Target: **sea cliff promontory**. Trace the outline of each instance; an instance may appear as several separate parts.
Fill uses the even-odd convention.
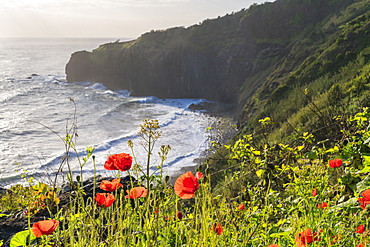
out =
[[[220,102],[235,103],[239,113],[239,128],[243,131],[249,131],[258,124],[258,119],[268,116],[274,119],[275,126],[280,128],[280,135],[290,134],[293,130],[285,125],[290,118],[299,114],[307,128],[316,128],[324,118],[319,113],[305,117],[307,104],[318,99],[325,100],[331,92],[343,91],[340,97],[349,97],[347,89],[339,87],[345,82],[350,82],[350,78],[340,75],[347,66],[358,61],[355,69],[359,74],[368,61],[370,1],[338,0],[279,0],[259,5],[255,4],[246,9],[213,19],[208,19],[189,27],[178,27],[148,32],[131,41],[104,44],[91,52],[81,51],[74,53],[66,66],[67,82],[86,81],[103,83],[107,88],[118,90],[129,90],[133,96],[156,96],[162,98],[202,98]],[[316,108],[326,107],[324,102],[317,102]],[[358,60],[361,55],[364,60]],[[302,91],[311,93],[305,95]]]
[[[256,44],[247,45],[248,41],[239,40],[240,43],[230,47],[221,47],[223,40],[216,40],[211,37],[205,37],[199,41],[198,34],[204,26],[195,26],[189,29],[180,27],[168,30],[146,33],[136,40],[127,42],[106,44],[91,52],[82,51],[74,53],[66,67],[67,78],[68,82],[79,81],[99,82],[111,89],[118,89],[129,90],[133,96],[154,96],[162,98],[203,98],[211,100],[230,102],[235,100],[244,79],[252,74],[256,68],[252,61],[256,58],[258,49]],[[227,34],[226,29],[224,34],[219,34],[227,39]]]
[[[304,4],[305,1],[288,1],[284,0],[262,5],[253,5],[248,9],[214,19],[208,19],[199,24],[186,28],[180,27],[159,31],[151,31],[132,41],[111,43],[103,45],[91,52],[82,51],[74,53],[66,67],[67,78],[68,82],[81,81],[100,82],[109,88],[128,90],[135,96],[150,95],[167,98],[203,98],[220,101],[236,101],[241,91],[241,88],[246,79],[266,71],[276,60],[280,60],[290,53],[292,40],[297,39],[333,11],[323,7],[320,11],[308,11],[310,4]],[[248,91],[253,91],[261,82],[262,78],[246,86]],[[332,7],[339,9],[344,4]]]

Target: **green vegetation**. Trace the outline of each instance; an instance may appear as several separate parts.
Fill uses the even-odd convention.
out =
[[[292,47],[283,58],[271,63],[272,67],[263,79],[263,84],[256,91],[253,96],[247,99],[241,119],[241,127],[244,133],[255,131],[259,128],[258,120],[267,116],[271,117],[275,123],[275,131],[268,137],[272,140],[290,139],[291,133],[309,131],[318,131],[317,138],[322,139],[328,138],[333,134],[326,129],[319,131],[323,126],[331,126],[333,116],[353,114],[362,107],[369,106],[368,91],[370,85],[369,76],[369,49],[370,1],[358,1],[341,10],[338,14],[330,15],[303,37],[296,41],[291,43]],[[256,77],[245,80],[245,88],[249,86]],[[266,64],[266,58],[262,61]]]
[[[370,4],[368,0],[279,0],[272,3],[253,5],[249,8],[214,19],[208,19],[198,24],[186,28],[180,27],[148,32],[133,41],[109,43],[101,46],[93,51],[72,59],[67,71],[70,80],[98,81],[114,89],[127,89],[139,95],[152,95],[165,98],[176,97],[198,97],[218,101],[223,101],[236,103],[241,114],[239,128],[244,129],[246,133],[253,131],[258,127],[258,119],[268,116],[278,123],[277,127],[287,124],[288,118],[302,110],[306,106],[308,98],[299,92],[308,88],[311,100],[316,100],[334,88],[340,91],[344,101],[348,97],[348,93],[342,86],[352,80],[368,61],[370,40],[369,26],[370,14]],[[305,131],[313,130],[317,121],[313,119]],[[289,136],[293,131],[284,131],[283,137]],[[344,73],[350,65],[352,70]],[[316,102],[320,107],[324,102]]]
[[[239,133],[224,146],[214,142],[215,154],[200,168],[204,178],[190,177],[184,190],[192,199],[180,198],[175,182],[175,191],[163,175],[162,167],[170,148],[162,147],[159,151],[161,163],[157,164],[158,174],[151,174],[149,169],[156,139],[160,137],[157,122],[146,120],[141,131],[148,154],[146,161],[135,161],[134,144],[130,142],[134,164],[131,170],[124,171],[138,180],[130,180],[127,191],[121,187],[104,196],[95,194],[86,199],[82,183],[83,166],[87,162],[94,162],[92,149],[80,162],[81,174],[76,185],[71,174],[68,179],[75,187],[76,193],[71,195],[68,207],[61,207],[48,186],[28,187],[16,186],[12,188],[13,194],[4,194],[0,200],[0,210],[12,214],[9,199],[16,194],[14,210],[27,210],[33,202],[47,195],[49,203],[41,204],[49,209],[50,218],[58,221],[59,225],[52,234],[30,239],[31,245],[78,246],[252,246],[345,246],[362,247],[370,244],[370,224],[368,219],[370,199],[370,63],[370,0],[279,0],[273,3],[259,5],[187,28],[176,28],[144,34],[135,41],[103,45],[89,55],[89,59],[110,69],[117,78],[128,78],[146,85],[145,76],[154,80],[152,86],[160,92],[167,91],[154,81],[180,81],[178,88],[182,87],[180,77],[197,84],[196,78],[212,81],[201,85],[212,94],[216,92],[206,89],[209,85],[234,99],[240,108]],[[68,133],[64,140],[68,150],[74,150],[72,134]],[[130,53],[130,58],[121,64],[111,58]],[[121,72],[130,65],[148,70],[145,74],[129,68],[129,73]],[[18,235],[17,242],[31,233],[27,230]],[[228,91],[222,90],[226,82]],[[29,221],[34,216],[28,213]]]
[[[370,145],[370,113],[367,107],[352,116],[335,116],[333,120],[340,128],[336,140],[316,141],[314,135],[307,132],[297,138],[294,144],[288,143],[271,144],[267,137],[274,123],[269,117],[259,120],[261,128],[265,130],[264,138],[257,142],[255,135],[244,135],[233,144],[224,146],[231,154],[225,157],[230,167],[221,171],[223,179],[213,186],[214,175],[207,166],[195,178],[190,172],[180,176],[175,185],[175,192],[161,172],[157,175],[147,173],[146,167],[150,165],[151,156],[155,149],[153,145],[160,135],[157,121],[145,120],[140,131],[144,141],[141,145],[147,146],[148,156],[144,166],[135,165],[130,169],[132,160],[137,163],[135,156],[127,160],[128,155],[124,154],[125,162],[108,158],[104,168],[120,170],[116,177],[122,177],[122,171],[134,175],[138,180],[131,180],[128,185],[130,191],[125,192],[116,180],[114,187],[108,187],[109,181],[104,182],[108,192],[114,199],[102,199],[99,192],[88,198],[84,197],[84,189],[76,185],[76,192],[71,194],[69,206],[53,210],[58,204],[54,197],[50,197],[54,203],[45,205],[49,210],[51,221],[39,221],[39,225],[33,224],[32,231],[25,230],[13,237],[11,244],[15,246],[29,241],[28,246],[229,246],[267,246],[274,243],[280,246],[363,246],[370,242],[367,204],[370,204]],[[161,161],[157,168],[160,172],[170,147],[161,147],[159,153]],[[47,193],[51,188],[39,184],[36,188],[38,193],[34,193],[34,200],[40,198],[39,193]],[[30,208],[29,188],[24,187],[24,210]],[[8,200],[0,200],[0,210],[7,210],[9,215]],[[21,186],[16,186],[16,196],[18,201],[22,197]],[[33,214],[25,213],[31,222]],[[41,224],[49,224],[48,228],[40,228]],[[132,141],[129,145],[135,150]],[[179,190],[188,195],[179,194]],[[83,162],[87,162],[87,158],[83,158]]]
[[[0,198],[0,211],[5,212],[15,212],[19,211],[24,210],[28,212],[32,215],[36,213],[40,210],[47,208],[51,208],[58,204],[59,200],[56,195],[51,188],[47,185],[39,182],[37,185],[33,185],[32,179],[29,179],[30,186],[23,186],[19,184],[14,185],[10,188],[8,192],[3,193]]]

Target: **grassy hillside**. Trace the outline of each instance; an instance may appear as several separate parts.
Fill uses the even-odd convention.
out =
[[[152,31],[144,34],[135,40],[127,42],[117,42],[103,45],[91,52],[74,53],[66,68],[68,82],[83,81],[100,82],[112,89],[123,89],[131,91],[133,95],[152,95],[165,98],[192,97],[237,104],[240,111],[252,96],[266,98],[278,87],[285,84],[291,72],[299,69],[300,65],[305,67],[310,65],[302,63],[315,52],[319,52],[342,25],[367,11],[366,2],[356,2],[352,0],[343,0],[305,1],[280,0],[260,5],[255,4],[249,8],[214,19],[208,19],[187,28],[179,27],[163,30]],[[328,60],[325,67],[336,67]],[[344,60],[348,59],[344,50]],[[262,93],[256,92],[258,88]]]
[[[247,99],[240,122],[240,126],[244,133],[255,131],[261,118],[270,117],[275,124],[269,138],[276,140],[287,137],[293,133],[303,131],[316,131],[317,136],[323,139],[331,136],[338,130],[334,128],[322,128],[333,124],[333,116],[350,114],[362,107],[369,105],[369,81],[370,35],[369,31],[370,23],[370,1],[357,1],[334,15],[330,15],[315,25],[313,30],[291,44],[284,57],[271,64],[270,72],[261,79],[261,84],[251,98]],[[260,74],[253,77],[247,78],[243,85],[247,88]],[[248,94],[245,89],[244,94]]]
[[[275,123],[276,132],[270,134],[272,139],[288,138],[291,133],[302,130],[315,130],[330,124],[333,115],[350,113],[368,103],[365,98],[367,83],[367,65],[369,57],[369,23],[370,3],[366,0],[357,1],[349,0],[280,0],[260,5],[255,4],[246,9],[214,19],[208,19],[187,28],[179,27],[145,33],[136,40],[121,43],[117,42],[103,45],[91,52],[80,52],[73,55],[66,68],[68,81],[85,81],[100,82],[110,88],[131,90],[132,95],[151,95],[168,98],[187,97],[204,98],[222,102],[235,103],[240,114],[238,126],[243,133],[258,131],[258,120],[269,116]],[[330,133],[325,130],[317,134],[325,138]]]

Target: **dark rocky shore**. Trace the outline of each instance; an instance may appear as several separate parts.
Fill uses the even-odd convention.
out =
[[[0,217],[0,240],[4,240],[4,247],[10,246],[10,241],[13,235],[28,228],[28,218],[26,213],[26,209],[15,212],[13,212],[6,216]],[[70,184],[63,184],[58,192],[58,198],[60,199],[60,203],[55,207],[53,208],[52,213],[56,213],[60,209],[66,208],[71,201],[75,197],[76,191],[72,189]],[[94,178],[92,177],[83,182],[83,188],[85,193],[84,198],[94,197],[93,193],[94,189]],[[31,228],[34,223],[38,221],[47,219],[52,217],[47,209],[43,209],[31,216]],[[112,177],[107,177],[97,176],[96,181],[95,193],[106,193],[106,191],[101,190],[99,187],[102,180],[112,180]],[[123,186],[122,191],[125,192],[128,187],[128,183],[130,183],[130,177],[126,176],[121,178],[121,183]],[[12,191],[7,189],[0,188],[0,199],[3,194],[8,193],[12,194]],[[0,212],[6,214],[9,212]],[[133,181],[136,180],[132,177]]]

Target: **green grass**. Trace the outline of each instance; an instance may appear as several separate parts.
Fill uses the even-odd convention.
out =
[[[145,186],[148,190],[148,196],[135,199],[125,198],[125,192],[121,187],[112,193],[117,198],[110,207],[99,207],[93,197],[84,200],[84,191],[80,189],[70,197],[71,202],[68,207],[61,208],[49,217],[60,222],[58,228],[50,235],[42,236],[28,245],[33,246],[267,246],[271,244],[282,246],[302,246],[297,243],[297,237],[309,228],[317,238],[306,246],[357,246],[361,243],[365,244],[370,241],[368,234],[370,226],[368,217],[368,209],[361,209],[358,199],[363,191],[370,188],[370,149],[369,145],[370,131],[368,127],[370,123],[370,113],[365,110],[347,118],[337,116],[335,120],[341,127],[341,138],[324,142],[315,141],[314,135],[308,133],[298,136],[295,142],[274,144],[269,143],[268,139],[256,140],[253,135],[246,135],[227,147],[229,168],[222,171],[222,180],[213,181],[214,176],[207,165],[201,169],[205,176],[199,180],[199,188],[192,199],[181,199],[162,175],[153,175],[146,172],[147,160],[143,166],[135,166],[123,173],[136,174],[137,182],[128,187]],[[16,201],[23,201],[16,209],[28,209],[33,201],[40,199],[39,193],[48,195],[52,189],[40,184],[32,187],[15,186],[13,189]],[[144,120],[141,132],[150,153],[155,153],[154,144],[160,136],[157,121]],[[329,167],[328,162],[336,157],[344,161],[342,166],[335,168]],[[9,195],[5,194],[0,202],[0,210],[10,210],[6,199]],[[159,172],[169,149],[160,148],[162,163],[157,166]],[[267,118],[259,122],[266,131],[273,122]],[[361,233],[356,233],[359,225],[364,225],[365,231]],[[52,204],[45,203],[45,207],[55,206],[57,202],[51,197]],[[329,206],[324,208],[319,208],[324,202]],[[317,190],[317,195],[312,194],[313,190]],[[134,144],[130,142],[130,147],[135,148]],[[243,203],[244,209],[238,208]],[[29,214],[30,221],[33,214]]]

